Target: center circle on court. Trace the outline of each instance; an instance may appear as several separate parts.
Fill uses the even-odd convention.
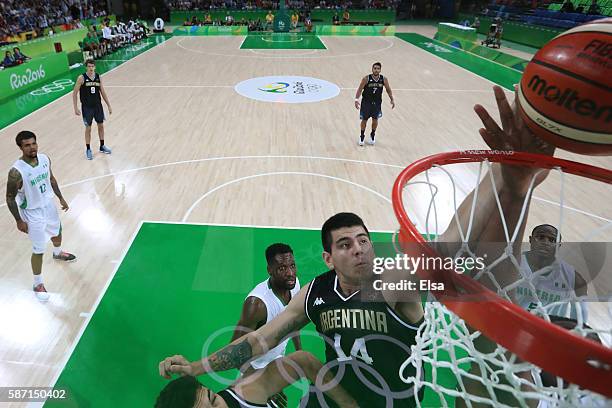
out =
[[[303,103],[318,102],[336,97],[340,93],[340,89],[336,84],[317,78],[297,76],[267,76],[249,79],[238,83],[234,88],[237,93],[245,97],[256,100],[265,102],[282,103]]]

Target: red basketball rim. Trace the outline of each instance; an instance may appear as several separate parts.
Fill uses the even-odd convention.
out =
[[[445,291],[434,292],[437,298],[450,310],[462,318],[472,327],[520,357],[570,382],[612,398],[612,350],[591,340],[577,336],[528,312],[511,302],[504,299],[466,275],[450,274],[442,270],[428,271],[419,270],[418,275],[422,278],[445,283]],[[430,247],[408,216],[404,208],[402,193],[405,186],[412,178],[436,165],[487,161],[547,169],[558,168],[566,173],[589,178],[612,185],[612,171],[606,169],[552,157],[529,153],[476,150],[450,152],[428,156],[413,163],[401,172],[394,185],[392,193],[393,207],[400,224],[399,243],[418,243],[427,256],[437,256],[436,252]],[[466,294],[478,294],[479,301],[456,301],[457,286]]]

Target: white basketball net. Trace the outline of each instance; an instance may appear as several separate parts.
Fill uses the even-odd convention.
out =
[[[499,345],[492,344],[486,351],[479,341],[484,338],[479,331],[470,331],[462,319],[450,311],[431,295],[425,307],[425,320],[419,330],[411,356],[401,367],[400,375],[405,383],[415,385],[415,391],[426,386],[440,398],[439,406],[452,406],[452,398],[448,401],[445,396],[463,400],[464,406],[525,407],[611,407],[612,400],[573,384],[564,383],[561,378],[552,376],[554,385],[543,385],[541,375],[542,369],[529,362],[522,361],[513,353]],[[471,175],[477,174],[474,185],[466,185],[464,177],[459,180],[451,171],[458,168],[465,173],[465,164],[435,166],[407,183],[404,189],[404,201],[421,206],[425,200],[418,198],[428,194],[431,198],[429,204],[417,209],[406,208],[411,220],[428,237],[438,236],[443,222],[456,222],[463,244],[456,256],[475,256],[468,245],[476,207],[472,204],[467,229],[457,218],[458,194],[477,189],[482,176],[489,177],[493,186],[501,181],[494,179],[489,161],[472,164]],[[538,278],[551,272],[552,265],[536,271],[528,278],[520,270],[521,259],[516,259],[511,250],[506,252],[473,277],[476,281],[487,277],[494,285],[500,297],[511,301],[511,295],[519,285],[528,286],[535,298],[529,311],[548,321],[554,316],[570,317],[578,321],[572,331],[581,337],[597,334],[603,344],[609,347],[612,336],[612,315],[610,305],[589,303],[589,322],[584,321],[585,298],[573,296],[568,300],[552,302],[540,298],[535,286]],[[574,209],[565,204],[568,178],[574,177],[584,182],[584,178],[569,175],[556,168],[542,185],[548,184],[551,177],[558,179],[554,189],[560,189],[560,199],[558,203],[540,199],[549,213],[554,207],[559,213],[557,226],[560,235],[564,237],[564,226]],[[517,281],[502,288],[490,269],[508,258],[517,269]],[[612,222],[603,218],[581,240],[588,241],[597,237],[599,241],[611,241],[601,236],[611,230]],[[510,249],[519,231],[510,231],[504,221],[505,236]],[[403,375],[410,364],[418,371],[414,377]],[[444,215],[442,195],[448,201],[452,195],[452,202]],[[420,375],[425,365],[431,365],[431,375]],[[524,203],[519,223],[526,217],[526,203]],[[503,219],[499,197],[496,193],[498,210]],[[454,379],[450,384],[444,384],[441,378]],[[596,306],[605,306],[599,308],[599,313],[594,313]],[[479,199],[477,190],[473,204]],[[596,325],[590,317],[599,319]],[[531,231],[528,224],[525,236]],[[415,198],[405,198],[413,193]],[[529,192],[534,186],[535,175]],[[413,187],[418,191],[410,192]]]

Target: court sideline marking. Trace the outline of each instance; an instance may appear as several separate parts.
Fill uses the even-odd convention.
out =
[[[60,364],[61,368],[54,375],[48,386],[51,388],[55,386],[80,340],[90,322],[96,310],[97,309],[124,259],[133,243],[143,224],[142,219],[138,224],[130,239],[127,242],[119,261],[115,266],[113,272],[109,276],[102,290],[91,308],[89,312],[80,312],[79,317],[86,316],[85,320],[81,325],[81,327],[70,347],[63,357]],[[35,403],[28,403],[27,408],[44,407],[44,402],[37,402]]]

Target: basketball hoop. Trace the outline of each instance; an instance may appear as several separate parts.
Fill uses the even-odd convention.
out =
[[[530,363],[571,383],[579,386],[573,391],[587,389],[612,399],[612,349],[557,326],[527,311],[496,293],[466,274],[457,274],[442,270],[418,270],[419,278],[445,283],[445,291],[433,293],[442,305],[434,307],[447,308],[442,313],[448,313],[444,327],[462,320],[468,325],[518,357],[515,361],[500,357],[500,366]],[[612,185],[612,171],[576,162],[530,153],[476,150],[444,153],[426,157],[413,163],[400,173],[394,185],[392,195],[394,210],[400,224],[398,236],[400,248],[407,248],[407,244],[414,244],[428,256],[439,256],[417,228],[404,207],[404,188],[413,183],[429,184],[432,198],[440,192],[432,190],[427,172],[440,166],[478,162],[480,166],[498,163],[552,170],[594,180]],[[415,360],[427,354],[427,349],[413,351]],[[478,294],[478,301],[465,301],[461,298],[472,294]],[[430,313],[426,310],[425,326],[428,319],[436,319],[435,315],[442,312]],[[552,397],[544,392],[544,386],[540,383],[534,387],[535,391]],[[455,388],[442,391],[448,395],[460,396]],[[414,181],[415,177],[424,173],[428,181]],[[470,399],[474,402],[481,402],[483,398],[474,396]],[[446,346],[451,347],[456,341],[449,338]],[[430,335],[435,337],[444,335],[431,330]],[[528,398],[539,398],[532,392]],[[466,341],[472,341],[473,337],[465,336]],[[430,207],[427,211],[427,221],[429,218]],[[431,359],[423,358],[434,365]],[[525,215],[525,207],[521,218]]]

